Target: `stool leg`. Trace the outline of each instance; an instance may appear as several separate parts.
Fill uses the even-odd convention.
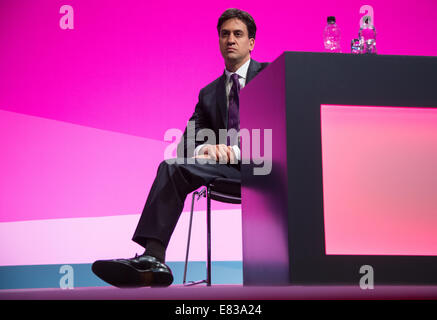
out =
[[[187,283],[186,279],[188,266],[189,252],[190,245],[191,239],[191,234],[193,217],[194,207],[194,201],[197,194],[197,200],[198,200],[203,197],[206,197],[207,192],[205,187],[198,192],[197,191],[193,193],[191,209],[190,216],[189,229],[188,234],[187,247],[185,261],[184,270],[183,285],[186,286],[190,286],[208,282],[206,280],[194,281],[189,281],[189,283]]]
[[[186,252],[185,264],[184,269],[183,283],[185,286],[186,282],[186,278],[188,262],[189,252],[191,236],[192,223],[193,217],[193,213],[195,196],[199,193],[197,191],[193,193],[191,209],[190,216],[189,229],[188,234],[188,238]]]
[[[208,185],[207,190],[207,278],[206,280],[207,286],[211,286],[211,203],[210,192],[210,188]]]

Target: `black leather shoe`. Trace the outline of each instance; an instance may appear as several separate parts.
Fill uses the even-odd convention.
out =
[[[152,256],[144,255],[138,256],[136,254],[134,258],[126,259],[102,260],[95,261],[92,266],[92,271],[100,278],[104,281],[114,286],[121,288],[130,288],[150,286],[153,287],[165,287],[170,285],[173,281],[173,276],[169,267]]]

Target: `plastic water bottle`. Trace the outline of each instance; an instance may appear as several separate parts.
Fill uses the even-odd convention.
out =
[[[362,53],[365,54],[375,54],[377,53],[376,46],[376,30],[374,26],[370,16],[365,16],[359,32],[359,40],[361,48]]]
[[[333,16],[329,16],[327,19],[327,25],[324,30],[323,38],[324,42],[324,47],[326,52],[341,52],[341,47],[340,43],[341,37],[340,30],[336,23],[336,18]]]

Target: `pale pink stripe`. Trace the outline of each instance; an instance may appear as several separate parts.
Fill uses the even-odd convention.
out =
[[[117,216],[86,218],[58,219],[0,223],[0,265],[30,265],[76,263],[92,263],[94,260],[131,257],[138,253],[143,253],[144,249],[135,243],[131,239],[140,215]],[[221,210],[213,211],[212,218],[212,259],[216,261],[242,261],[241,210],[237,205],[234,210]],[[167,251],[167,261],[183,261],[185,257],[185,248],[187,237],[189,217],[189,212],[183,212],[173,235]],[[206,254],[206,236],[205,211],[195,212],[190,253],[190,259],[194,261],[205,260]]]
[[[105,216],[141,213],[160,162],[164,159],[164,151],[169,142],[159,141],[52,120],[0,110],[0,222],[78,217]],[[215,202],[214,209],[233,209],[231,205]],[[201,201],[196,208],[205,209],[205,201]],[[189,210],[190,203],[188,200],[185,210]]]

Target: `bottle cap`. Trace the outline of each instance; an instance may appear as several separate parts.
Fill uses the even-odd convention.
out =
[[[335,23],[336,21],[336,20],[335,16],[328,16],[327,21],[329,23]]]

